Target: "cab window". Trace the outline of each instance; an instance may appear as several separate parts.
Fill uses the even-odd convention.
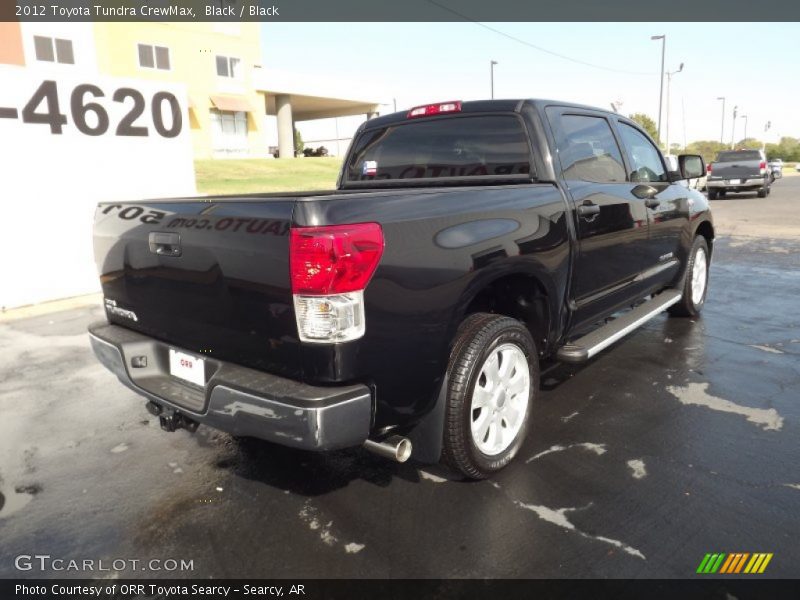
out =
[[[602,183],[625,182],[625,172],[620,150],[608,122],[602,117],[579,115],[561,115],[560,120],[558,150],[564,178],[568,180],[579,180]]]
[[[638,130],[625,123],[620,123],[619,127],[623,143],[627,150],[632,166],[630,177],[631,182],[667,182],[667,174],[659,152],[650,140]]]

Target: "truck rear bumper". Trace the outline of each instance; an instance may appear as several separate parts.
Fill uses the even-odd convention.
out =
[[[318,387],[202,356],[208,378],[205,387],[183,382],[169,374],[169,349],[192,353],[119,326],[101,322],[89,326],[91,346],[99,361],[120,379],[124,385],[160,406],[173,411],[192,420],[235,435],[254,437],[289,446],[312,450],[330,450],[363,444],[368,437],[372,421],[372,394],[368,387],[361,384],[335,387]]]
[[[724,189],[730,191],[746,191],[759,189],[765,185],[765,181],[763,177],[758,178],[740,179],[707,179],[707,188],[714,189]]]

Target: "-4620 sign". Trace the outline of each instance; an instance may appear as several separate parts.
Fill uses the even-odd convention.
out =
[[[73,89],[70,98],[70,110],[73,124],[81,133],[91,136],[98,136],[106,134],[112,126],[105,106],[93,100],[105,97],[105,93],[96,85],[86,83],[78,85]],[[62,134],[64,125],[68,122],[67,116],[61,112],[56,81],[46,79],[39,87],[24,107],[21,114],[23,123],[48,124],[52,134]],[[131,106],[114,128],[114,134],[118,136],[128,136],[143,137],[150,135],[148,127],[137,123],[147,107],[147,101],[141,92],[133,88],[123,87],[115,90],[111,97],[112,101]],[[154,94],[150,100],[150,108],[153,126],[157,134],[166,138],[173,138],[179,135],[183,126],[181,109],[177,99],[172,93],[160,91]],[[166,102],[171,122],[165,123],[163,107]],[[95,116],[89,119],[90,114]]]

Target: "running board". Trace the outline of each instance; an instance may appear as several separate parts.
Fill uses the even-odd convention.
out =
[[[588,360],[598,353],[648,321],[669,307],[677,303],[681,298],[681,292],[674,290],[664,292],[641,304],[629,312],[598,328],[586,335],[565,345],[558,350],[557,357],[560,361],[570,363],[581,363]]]

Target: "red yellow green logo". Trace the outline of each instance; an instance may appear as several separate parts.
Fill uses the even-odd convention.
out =
[[[773,557],[773,553],[707,553],[697,569],[696,573],[701,574],[763,574],[767,566]]]

